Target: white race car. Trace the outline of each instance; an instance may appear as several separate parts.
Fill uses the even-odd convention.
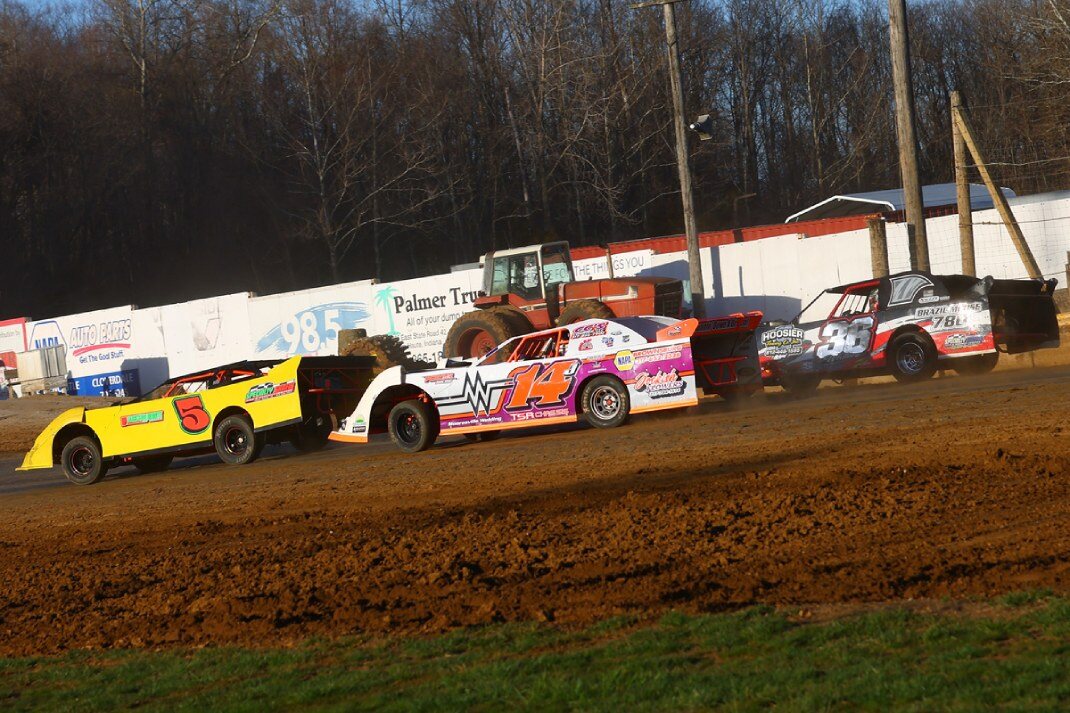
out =
[[[622,424],[631,414],[691,406],[698,402],[698,388],[730,399],[762,389],[755,334],[763,316],[759,311],[706,320],[657,317],[593,319],[513,338],[479,359],[445,361],[432,370],[410,371],[400,366],[385,370],[371,382],[355,410],[330,437],[335,441],[365,443],[373,433],[388,432],[397,446],[408,452],[424,451],[441,435],[493,436],[504,430],[585,421],[600,429]]]

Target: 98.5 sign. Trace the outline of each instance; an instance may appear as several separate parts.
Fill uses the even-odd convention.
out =
[[[368,319],[369,315],[366,304],[358,302],[333,302],[312,307],[294,313],[270,329],[257,341],[256,352],[283,355],[312,355],[336,349],[339,330],[355,328]]]

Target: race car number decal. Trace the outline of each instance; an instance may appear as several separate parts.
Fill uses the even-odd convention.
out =
[[[571,392],[575,384],[574,378],[579,366],[579,361],[571,360],[547,365],[533,364],[516,370],[509,375],[515,380],[515,386],[506,409],[511,411],[527,409],[533,406],[544,407],[560,405]]]
[[[205,408],[200,395],[194,394],[177,398],[172,402],[179,418],[180,427],[188,434],[198,434],[208,429],[211,424],[211,418]]]
[[[820,359],[834,358],[844,354],[851,355],[864,353],[869,349],[871,338],[871,330],[874,322],[872,317],[865,317],[849,322],[840,321],[826,323],[822,328],[820,333],[821,343],[816,350],[816,356]]]

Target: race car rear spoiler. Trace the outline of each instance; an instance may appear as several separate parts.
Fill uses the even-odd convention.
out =
[[[696,318],[689,318],[658,331],[656,338],[658,341],[688,337],[701,337],[740,332],[754,331],[759,327],[764,317],[763,313],[759,311],[751,311],[746,313],[738,313],[721,317],[700,319]]]

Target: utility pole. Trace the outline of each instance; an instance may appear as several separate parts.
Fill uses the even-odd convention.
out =
[[[909,50],[909,40],[905,0],[889,0],[890,38],[900,163],[906,210],[907,226],[910,245],[912,269],[929,271],[929,256],[921,187],[918,169],[914,98]]]
[[[663,9],[667,46],[670,82],[674,108],[674,121],[678,169],[687,245],[691,299],[694,315],[700,318],[705,317],[704,288],[694,207],[688,147],[688,136],[684,116],[683,95],[675,12],[675,4],[686,0],[652,0],[629,5],[632,10],[660,5]]]
[[[962,100],[960,92],[954,90],[951,94],[951,121],[953,133],[953,143],[957,200],[959,220],[960,247],[963,275],[977,276],[970,190],[967,173],[967,148],[961,129],[959,116],[962,110]]]

